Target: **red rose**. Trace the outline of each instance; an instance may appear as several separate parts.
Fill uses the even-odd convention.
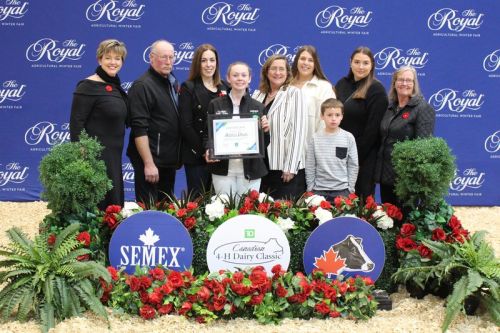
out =
[[[248,295],[251,291],[251,288],[243,285],[244,284],[238,283],[239,284],[234,283],[232,284],[231,285],[231,290],[233,290],[236,294],[240,296],[244,296]]]
[[[184,220],[184,224],[186,228],[186,229],[191,230],[196,224],[196,218],[194,217],[189,217]]]
[[[166,295],[170,294],[174,289],[170,281],[164,284],[160,287],[163,293]]]
[[[410,251],[417,248],[417,244],[411,238],[407,238],[399,237],[396,242],[396,246],[397,248],[406,252]]]
[[[341,206],[343,202],[343,198],[341,196],[337,196],[336,198],[335,196],[334,202],[335,206],[337,209],[341,208]]]
[[[241,271],[238,271],[233,274],[233,281],[237,283],[241,283],[243,281],[244,275]]]
[[[182,276],[179,272],[175,271],[171,271],[169,275],[168,276],[168,282],[169,280],[171,284],[174,289],[176,289],[183,286],[184,284],[184,280],[183,282]]]
[[[198,206],[199,205],[195,202],[188,202],[186,206],[187,210],[190,211],[196,209]]]
[[[135,292],[140,290],[141,286],[140,279],[134,276],[129,276],[126,281],[126,284],[129,285],[131,291]]]
[[[144,319],[149,320],[154,318],[156,314],[156,311],[152,306],[148,305],[144,305],[144,306],[140,308],[139,313],[140,311],[140,316]]]
[[[160,281],[164,280],[165,276],[165,274],[164,270],[158,267],[155,268],[150,270],[149,273],[153,279],[154,280]]]
[[[453,230],[457,229],[462,227],[460,220],[454,215],[453,214],[448,223],[448,226]]]
[[[404,119],[408,119],[410,115],[410,113],[408,112],[404,112],[401,117]]]
[[[320,204],[320,207],[324,209],[331,209],[332,207],[330,203],[331,202],[326,201],[322,201]]]
[[[113,281],[117,281],[119,279],[117,270],[113,267],[112,266],[108,266],[107,269],[110,274]]]
[[[272,267],[271,272],[276,276],[280,276],[284,274],[284,270],[283,270],[281,265],[279,264],[277,264]]]
[[[387,215],[392,218],[398,220],[402,220],[403,218],[403,216],[401,210],[396,206],[389,203],[384,203],[382,206]]]
[[[162,302],[163,296],[161,292],[159,291],[155,291],[149,294],[149,303],[152,304],[159,304]]]
[[[187,302],[184,302],[178,312],[180,316],[181,315],[184,315],[192,309],[192,303],[185,301]]]
[[[270,204],[268,203],[259,203],[258,207],[258,211],[261,213],[265,214],[268,213],[270,206]]]
[[[160,305],[162,306],[158,308],[158,313],[161,315],[165,315],[170,313],[173,309],[173,305],[172,303],[168,303],[166,304]]]
[[[350,200],[354,200],[358,198],[358,196],[354,193],[350,193],[348,196],[348,197]]]
[[[417,249],[421,257],[425,258],[429,258],[429,260],[432,256],[432,250],[431,250],[427,247],[426,246],[421,244],[421,245],[418,246]]]
[[[113,230],[117,225],[117,221],[113,214],[109,214],[104,216],[103,223],[104,221],[111,230]]]
[[[143,304],[147,304],[149,301],[149,295],[146,291],[142,290],[138,291],[140,300]]]
[[[263,284],[267,282],[267,274],[263,271],[254,269],[250,275],[249,278],[252,282],[253,287],[254,286],[258,286]]]
[[[210,291],[206,286],[202,286],[198,292],[197,293],[197,297],[203,302],[207,301],[209,299],[210,295]]]
[[[374,284],[373,280],[369,277],[362,277],[362,279],[365,284],[365,285],[369,286]]]
[[[86,247],[88,247],[89,246],[91,241],[91,237],[89,233],[86,231],[82,231],[84,232],[80,232],[77,236],[76,239]]]
[[[264,298],[264,293],[260,293],[260,294],[252,296],[249,302],[250,305],[257,305],[261,304]]]
[[[288,291],[284,288],[282,284],[278,284],[278,287],[277,287],[275,292],[278,297],[285,298],[288,293]]]
[[[465,229],[459,228],[452,230],[452,235],[455,240],[461,243],[465,242],[464,241],[464,240],[469,239],[469,234],[467,230]]]
[[[113,89],[111,85],[106,85],[105,88],[106,91],[111,92]]]
[[[402,225],[400,233],[402,237],[408,237],[414,234],[416,230],[416,228],[413,224],[407,223],[406,223]]]
[[[183,208],[181,208],[176,212],[176,216],[180,218],[182,218],[182,217],[186,216],[187,212],[187,210]]]
[[[341,313],[337,311],[331,311],[329,314],[330,317],[333,318],[337,318],[341,316]]]
[[[303,194],[304,199],[305,198],[306,198],[310,197],[314,195],[314,193],[310,191],[306,192]]]
[[[138,279],[140,280],[141,288],[145,290],[146,289],[150,287],[152,283],[152,280],[148,277],[146,276],[142,276]]]
[[[253,200],[258,200],[259,198],[259,192],[255,190],[251,190],[249,194],[250,199]]]
[[[344,202],[347,206],[351,206],[352,205],[352,201],[349,199],[345,199]]]
[[[107,214],[111,214],[120,213],[121,209],[122,209],[121,206],[117,205],[109,205],[106,209],[105,213]]]
[[[195,320],[196,320],[196,322],[201,324],[206,323],[206,319],[202,316],[197,316]]]
[[[315,305],[315,310],[320,313],[324,315],[328,314],[330,313],[330,309],[329,305],[328,305],[323,301]]]
[[[376,209],[377,207],[377,205],[372,195],[371,195],[366,198],[365,207],[365,208],[370,210],[372,209]]]
[[[48,237],[47,242],[49,246],[52,246],[56,241],[56,235],[54,234],[50,234]]]
[[[432,232],[432,235],[431,239],[435,241],[444,241],[446,238],[446,234],[443,229],[439,228],[435,228]]]
[[[219,311],[223,309],[227,301],[225,296],[221,296],[219,297],[214,297],[213,302],[214,309],[217,311]]]

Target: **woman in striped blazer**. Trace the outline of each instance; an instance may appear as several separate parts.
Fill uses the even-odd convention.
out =
[[[301,90],[289,85],[292,77],[290,67],[284,55],[273,55],[267,59],[262,68],[259,89],[254,92],[252,97],[261,102],[265,105],[263,124],[267,121],[269,125],[269,131],[266,136],[265,144],[266,148],[266,163],[269,171],[268,175],[262,178],[261,191],[266,192],[277,199],[289,198],[294,199],[303,194],[306,188],[304,166],[305,168],[305,155],[307,128],[307,113]]]

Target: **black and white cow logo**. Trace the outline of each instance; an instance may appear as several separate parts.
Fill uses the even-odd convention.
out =
[[[339,258],[345,259],[345,266],[342,271],[352,272],[357,271],[367,272],[371,272],[375,268],[375,264],[373,262],[368,256],[363,249],[362,243],[363,239],[352,235],[348,235],[345,239],[337,243],[332,246],[333,249],[337,254]]]

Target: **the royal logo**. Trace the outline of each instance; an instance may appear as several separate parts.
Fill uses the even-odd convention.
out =
[[[499,69],[500,67],[500,49],[498,49],[487,55],[483,61],[483,67],[485,71],[489,72],[493,72]]]
[[[134,184],[135,175],[134,170],[132,164],[128,162],[129,163],[123,163],[122,165],[123,181],[126,183]]]
[[[484,147],[487,152],[491,153],[495,153],[499,151],[500,149],[500,130],[499,130],[487,137],[484,143]]]
[[[193,253],[192,242],[188,232],[181,222],[172,216],[165,213],[152,211],[145,211],[131,216],[124,220],[117,228],[114,232],[110,242],[109,251],[109,256],[111,264],[116,267],[124,267],[126,272],[130,274],[134,272],[136,266],[146,267],[154,267],[160,265],[165,268],[180,271],[186,270],[191,266]]]
[[[485,172],[479,172],[474,168],[470,168],[464,170],[460,176],[457,169],[455,177],[450,184],[450,189],[456,191],[461,192],[467,189],[479,189],[483,184],[485,180]]]
[[[0,21],[3,21],[10,17],[16,19],[22,18],[26,14],[28,10],[28,6],[29,2],[17,0],[4,0],[4,5],[0,5]]]
[[[93,22],[105,19],[111,22],[119,23],[128,20],[137,21],[144,15],[145,9],[145,4],[137,4],[137,1],[133,0],[118,1],[116,0],[99,0],[87,7],[86,15],[87,20]]]
[[[464,112],[466,110],[479,110],[484,103],[484,94],[478,94],[475,90],[471,89],[465,90],[460,93],[460,91],[448,88],[444,88],[435,93],[430,97],[428,102],[432,105],[437,112],[442,110],[447,109],[453,112],[460,113]]]
[[[29,45],[26,51],[26,59],[31,62],[36,62],[41,60],[44,58],[50,62],[59,63],[63,62],[65,60],[69,60],[73,61],[81,59],[85,51],[85,43],[79,43],[74,39],[69,39],[62,42],[49,38],[43,38]]]
[[[21,163],[15,162],[8,163],[2,170],[0,163],[0,187],[6,186],[10,183],[15,184],[20,184],[24,182],[28,178],[29,174],[28,173],[29,167],[23,166],[19,164]]]
[[[8,80],[3,83],[1,88],[0,89],[0,104],[7,100],[7,101],[11,101],[15,102],[20,101],[25,94],[26,92],[26,85],[24,84],[20,84],[15,80]]]
[[[328,28],[334,24],[337,28],[347,30],[355,27],[366,28],[372,20],[372,16],[373,12],[365,10],[363,7],[354,7],[349,10],[346,8],[336,5],[332,5],[324,9],[317,14],[315,18],[315,23],[317,27],[323,29]]]
[[[430,15],[428,19],[427,24],[429,29],[435,31],[441,30],[446,28],[451,31],[456,32],[460,32],[466,29],[476,30],[480,28],[483,23],[484,14],[481,13],[479,14],[473,9],[464,10],[460,12],[457,10],[450,8],[442,8]]]
[[[176,43],[172,43],[175,48],[174,54],[175,56],[174,65],[179,65],[182,63],[192,64],[191,63],[194,55],[195,47],[192,42],[182,42],[176,47]],[[143,53],[143,61],[146,63],[151,63],[149,58],[151,51],[151,46],[148,46]]]
[[[299,46],[292,48],[288,46],[286,46],[282,44],[273,44],[268,47],[260,52],[258,57],[258,61],[261,66],[264,65],[264,64],[269,57],[275,55],[282,55],[286,57],[289,63],[292,63],[295,57],[295,54],[299,48]]]
[[[58,124],[47,121],[43,121],[36,124],[28,129],[25,134],[25,144],[32,146],[45,143],[51,146],[57,145],[65,142],[69,141],[70,137],[69,128],[69,124],[67,123],[62,124],[58,129],[56,126]]]
[[[244,24],[250,25],[255,23],[259,17],[260,8],[253,8],[249,3],[234,5],[224,2],[217,2],[203,10],[201,17],[202,22],[207,25],[213,25],[219,22],[227,26],[235,27],[241,23]]]
[[[392,67],[392,69],[397,69],[404,65],[410,65],[418,69],[424,68],[427,63],[429,59],[429,53],[421,51],[419,48],[412,48],[405,51],[402,49],[390,46],[383,49],[378,52],[374,55],[376,69],[380,70],[384,69],[388,67]]]

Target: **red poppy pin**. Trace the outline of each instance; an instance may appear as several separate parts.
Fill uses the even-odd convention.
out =
[[[113,90],[111,85],[106,85],[105,88],[106,91],[111,92]]]
[[[404,119],[408,119],[410,115],[410,113],[409,112],[405,112],[402,114],[402,118]]]
[[[227,92],[225,90],[221,90],[219,94],[219,98],[220,97],[227,95]]]

